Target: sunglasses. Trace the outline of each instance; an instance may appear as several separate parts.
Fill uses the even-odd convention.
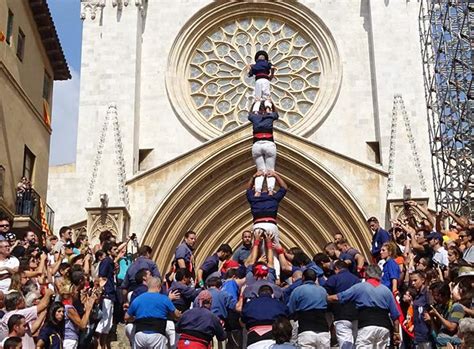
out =
[[[466,235],[458,235],[458,237],[462,239],[468,236]]]
[[[10,225],[8,224],[3,224],[5,225],[0,225],[0,228],[10,227]]]

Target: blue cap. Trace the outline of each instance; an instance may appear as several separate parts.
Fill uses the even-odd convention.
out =
[[[428,240],[435,239],[436,239],[442,242],[443,240],[443,235],[441,233],[437,232],[431,232],[427,237]]]

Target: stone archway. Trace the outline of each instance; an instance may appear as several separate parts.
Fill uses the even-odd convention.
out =
[[[252,141],[247,137],[219,149],[198,164],[185,175],[160,203],[146,229],[143,243],[152,246],[154,253],[153,258],[166,270],[172,260],[175,248],[181,241],[184,233],[190,229],[198,233],[198,242],[196,248],[196,264],[200,263],[215,251],[221,243],[229,243],[233,248],[239,244],[241,231],[251,226],[251,216],[244,192],[245,184],[254,171],[254,167],[249,151]],[[289,186],[288,194],[280,206],[279,215],[279,224],[282,244],[288,247],[299,246],[311,255],[322,249],[325,244],[332,239],[332,234],[340,230],[349,240],[352,245],[367,253],[371,237],[365,223],[365,216],[355,200],[337,179],[317,161],[290,145],[278,143],[277,168]]]

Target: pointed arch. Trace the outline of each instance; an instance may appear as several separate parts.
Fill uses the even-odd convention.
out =
[[[144,243],[153,247],[154,258],[160,266],[167,267],[171,263],[176,246],[181,242],[185,232],[189,230],[197,231],[198,236],[195,258],[198,264],[217,250],[218,246],[223,243],[229,243],[234,249],[240,242],[241,231],[251,227],[252,220],[244,189],[245,184],[254,171],[254,165],[250,156],[251,140],[247,137],[221,148],[189,171],[158,205],[145,233]],[[326,169],[318,162],[288,144],[278,143],[278,153],[277,168],[289,186],[287,195],[280,205],[279,214],[279,226],[282,245],[287,247],[298,246],[311,255],[323,249],[324,245],[331,240],[334,233],[340,231],[345,235],[353,246],[367,253],[371,236],[366,226],[364,213],[347,189]]]

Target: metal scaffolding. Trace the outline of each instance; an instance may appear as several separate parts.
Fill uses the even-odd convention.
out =
[[[474,88],[473,81],[474,55],[474,0],[421,0],[419,22],[424,81],[428,115],[429,132],[435,190],[436,209],[445,208],[474,219],[473,201],[474,176],[472,168],[473,163],[474,113]]]

